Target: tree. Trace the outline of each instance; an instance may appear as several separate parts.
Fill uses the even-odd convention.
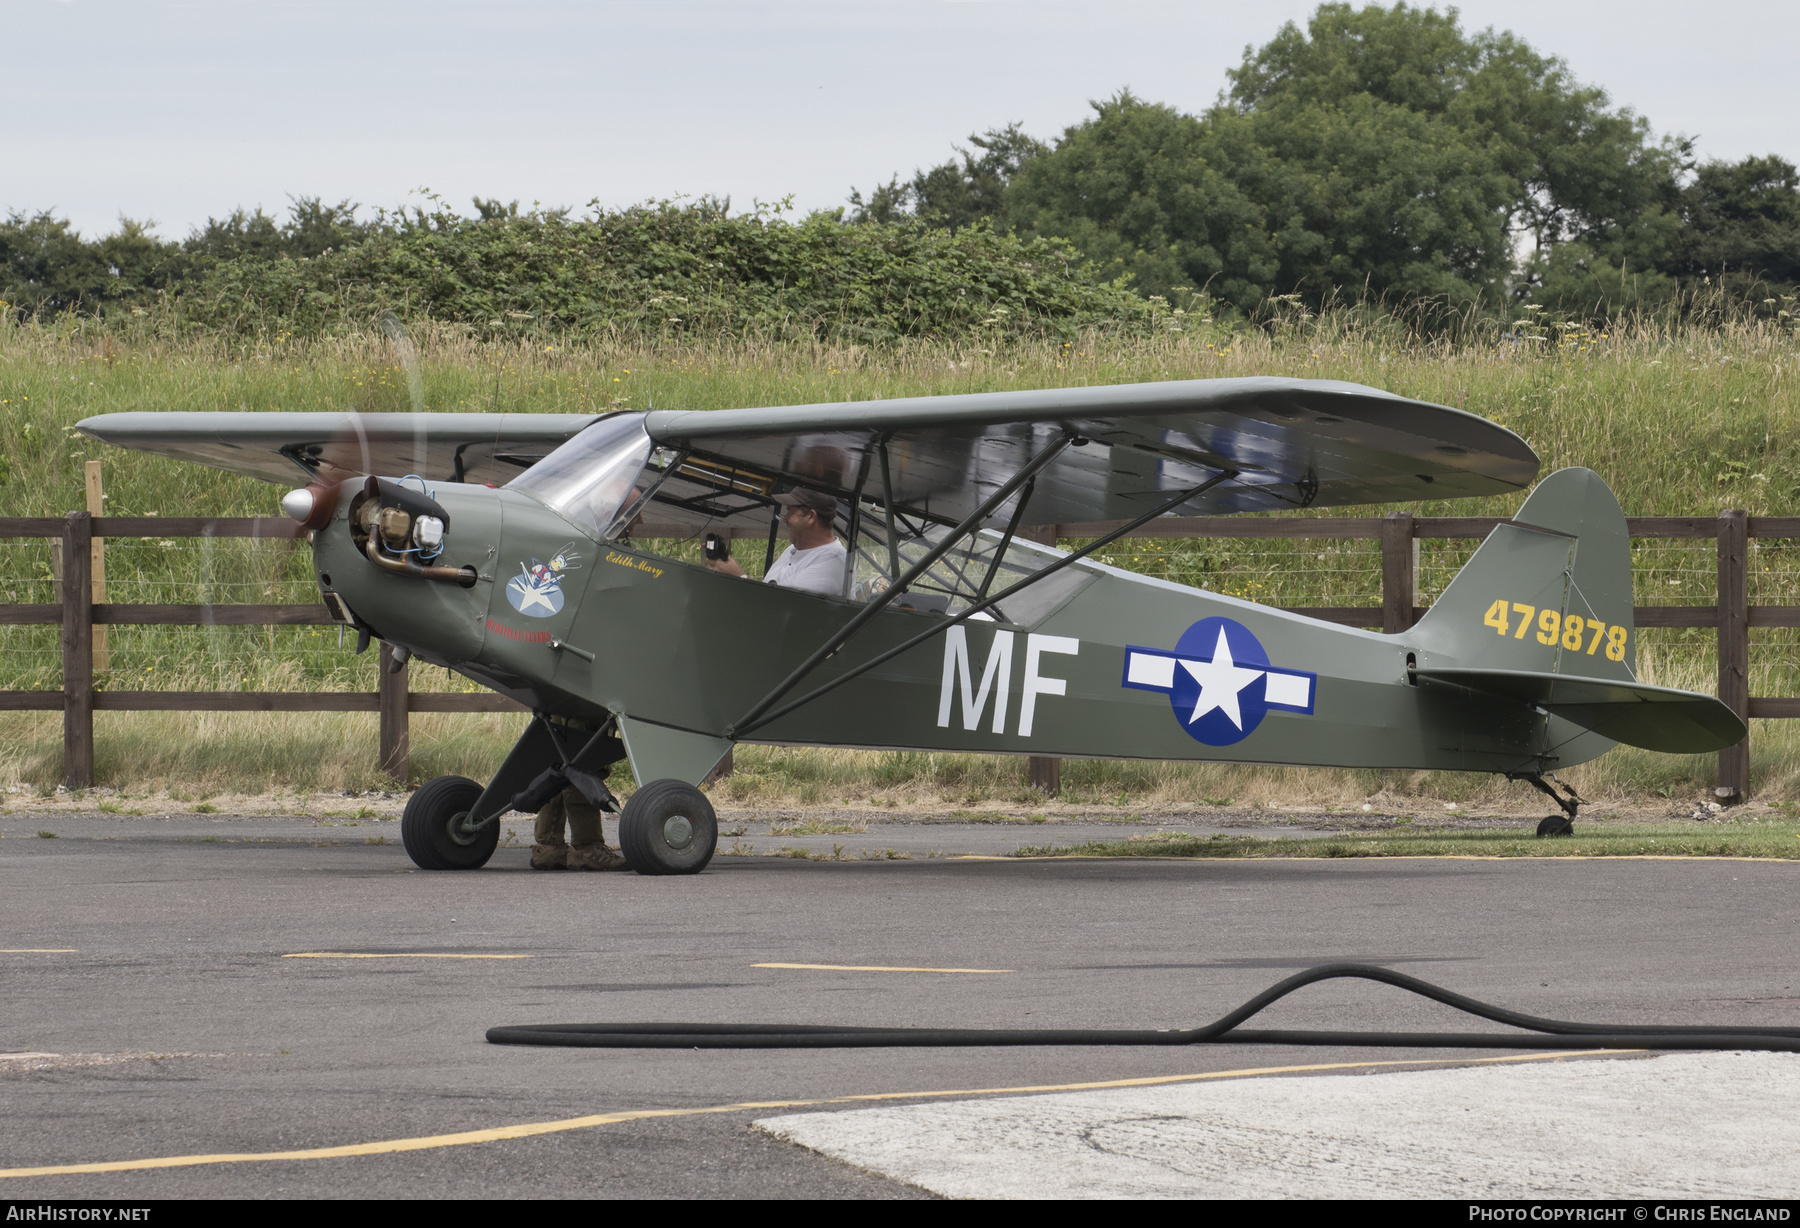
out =
[[[993,219],[1001,212],[1007,187],[1025,163],[1047,151],[1043,144],[1022,131],[1019,123],[968,137],[981,154],[953,146],[959,158],[918,172],[904,185],[895,174],[887,184],[874,188],[867,203],[856,189],[851,192],[852,222],[895,222],[911,216],[933,228],[955,230]]]
[[[503,203],[497,198],[484,198],[477,196],[471,199],[480,220],[487,221],[515,219],[519,216],[519,203],[517,199]]]
[[[253,212],[239,208],[223,219],[209,218],[205,227],[194,231],[183,244],[185,250],[206,260],[313,258],[330,249],[340,249],[361,241],[380,228],[380,222],[358,223],[354,217],[359,205],[346,199],[328,206],[318,196],[290,197],[289,219],[284,225],[258,207]]]
[[[1683,224],[1670,270],[1690,283],[1706,280],[1740,297],[1760,298],[1800,292],[1800,173],[1793,164],[1775,156],[1749,157],[1737,163],[1711,162],[1698,168],[1692,180],[1681,192],[1678,206]]]
[[[286,254],[286,244],[277,220],[259,207],[250,213],[239,207],[222,219],[209,217],[205,226],[192,232],[182,246],[196,256],[217,261],[227,261],[245,257],[274,259]]]
[[[1280,257],[1269,234],[1268,210],[1249,195],[1232,172],[1254,173],[1255,150],[1242,151],[1244,166],[1222,169],[1205,157],[1209,135],[1203,121],[1164,105],[1146,103],[1124,90],[1112,99],[1093,104],[1094,117],[1065,131],[1054,151],[1023,165],[1006,193],[1004,220],[1025,234],[1065,237],[1108,275],[1130,274],[1133,286],[1145,293],[1164,295],[1209,284],[1213,292],[1232,301],[1261,299],[1280,271]]]
[[[180,244],[155,237],[154,223],[122,218],[116,232],[95,240],[84,239],[69,222],[46,211],[33,214],[14,211],[0,225],[0,298],[19,314],[65,312],[101,313],[151,300],[156,294],[176,290],[202,277],[208,269],[241,260],[309,259],[356,245],[383,229],[382,218],[363,224],[354,219],[358,206],[348,200],[327,206],[319,196],[292,198],[287,222],[281,223],[261,210],[237,209],[223,219],[211,218]]]
[[[359,222],[354,217],[360,205],[345,198],[334,205],[326,205],[319,196],[302,196],[291,198],[288,223],[282,228],[285,253],[296,258],[313,258],[329,250],[340,249],[360,242],[379,230],[379,221]]]
[[[1652,142],[1647,124],[1628,110],[1612,110],[1603,91],[1577,83],[1560,60],[1540,55],[1509,33],[1464,34],[1455,15],[1401,5],[1323,4],[1302,29],[1291,22],[1230,72],[1231,87],[1204,116],[1194,117],[1120,93],[1059,139],[1053,150],[1022,165],[1006,193],[1004,219],[1031,233],[1067,236],[1090,258],[1132,274],[1141,289],[1163,292],[1203,287],[1248,309],[1272,295],[1298,292],[1316,303],[1341,292],[1455,301],[1541,294],[1566,270],[1551,261],[1560,244],[1620,267],[1634,263],[1648,272],[1666,257],[1676,229],[1675,183],[1688,152],[1683,141]]]
[[[852,224],[889,224],[903,221],[911,218],[912,185],[901,183],[897,173],[885,184],[876,185],[865,202],[859,190],[852,189],[849,199],[852,210],[850,220]]]
[[[53,312],[101,302],[106,286],[106,270],[98,252],[83,242],[68,220],[55,218],[47,211],[31,214],[14,210],[0,228],[0,261],[4,261],[4,283],[0,283],[0,298],[21,312]]]
[[[67,219],[57,219],[46,210],[35,214],[14,211],[0,225],[0,298],[18,315],[69,311],[100,312],[172,286],[186,273],[186,261],[178,245],[156,239],[150,232],[152,224],[121,217],[119,231],[99,241],[85,241]]]
[[[1395,249],[1412,247],[1472,289],[1500,289],[1520,254],[1528,258],[1512,287],[1520,295],[1542,289],[1558,246],[1573,243],[1602,259],[1647,270],[1659,261],[1672,235],[1674,182],[1688,151],[1684,141],[1652,142],[1647,123],[1627,109],[1611,110],[1605,91],[1576,82],[1562,60],[1538,54],[1510,33],[1462,34],[1454,12],[1327,3],[1314,13],[1305,36],[1291,24],[1230,74],[1233,88],[1210,118],[1243,117],[1266,147],[1312,176],[1331,173],[1353,149],[1360,156],[1356,183],[1330,216],[1355,203],[1394,208],[1396,225],[1387,237],[1374,235],[1377,213],[1365,214],[1359,258],[1337,261],[1334,273],[1362,264],[1373,288],[1432,294],[1417,263],[1409,271]],[[1327,144],[1310,133],[1325,114],[1337,116],[1345,137]],[[1343,253],[1355,236],[1343,232],[1331,246]],[[1346,124],[1359,110],[1375,122]]]

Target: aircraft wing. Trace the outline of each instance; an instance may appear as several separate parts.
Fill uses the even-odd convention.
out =
[[[960,520],[1065,430],[1084,438],[1040,473],[1023,525],[1128,519],[1228,469],[1238,474],[1180,508],[1190,515],[1470,497],[1525,488],[1535,476],[1539,461],[1527,444],[1506,429],[1471,414],[1350,383],[1259,377],[937,396],[845,403],[706,411],[651,411],[644,421],[653,440],[693,457],[647,518],[692,528],[723,523],[766,524],[764,492],[781,481],[880,499],[879,444],[886,444],[896,510],[939,522]],[[595,419],[591,414],[120,412],[82,420],[80,432],[105,442],[283,483],[374,474],[505,484]]]
[[[1524,489],[1538,472],[1538,457],[1524,441],[1505,428],[1466,412],[1344,382],[1258,377],[953,395],[802,406],[706,411],[651,411],[645,422],[653,440],[706,461],[847,496],[860,486],[867,498],[882,497],[878,445],[886,442],[895,509],[942,521],[959,521],[1065,430],[1085,438],[1041,472],[1022,524],[1034,525],[1128,519],[1142,514],[1180,490],[1194,487],[1226,468],[1239,474],[1180,508],[1190,515],[1470,497]]]
[[[83,434],[110,444],[201,464],[288,485],[298,485],[317,477],[331,482],[370,473],[397,476],[415,473],[433,480],[505,484],[594,420],[591,414],[220,412],[122,412],[89,418],[76,425]]]

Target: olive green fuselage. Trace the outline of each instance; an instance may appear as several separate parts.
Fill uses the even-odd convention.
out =
[[[1349,767],[1499,771],[1543,770],[1592,758],[1613,744],[1530,705],[1412,679],[1408,668],[1459,664],[1440,637],[1355,630],[1083,561],[1079,590],[1028,626],[975,620],[941,633],[797,710],[737,735],[752,742],[1055,756],[1227,761]],[[631,544],[598,542],[520,491],[446,484],[431,491],[451,518],[441,562],[477,569],[473,588],[380,569],[355,548],[342,506],[314,541],[321,586],[338,595],[359,622],[422,661],[449,668],[545,714],[595,723],[609,715],[724,738],[764,696],[863,607],[857,603],[776,588],[663,558]],[[790,693],[795,698],[947,618],[889,607]]]

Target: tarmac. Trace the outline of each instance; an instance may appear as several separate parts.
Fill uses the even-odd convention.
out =
[[[1761,1197],[1800,1186],[1784,1149],[1796,1106],[1794,1058],[1616,1054],[1492,1062],[1495,1052],[1290,1047],[612,1051],[492,1046],[483,1035],[494,1024],[626,1020],[1111,1028],[1187,1027],[1213,1019],[1297,968],[1340,959],[1386,964],[1496,1004],[1552,1017],[1608,1022],[1800,1025],[1795,897],[1800,863],[1717,859],[1017,860],[1009,850],[1156,828],[1115,822],[865,822],[866,831],[777,836],[787,820],[727,815],[723,854],[699,877],[530,872],[524,821],[484,871],[433,875],[410,865],[391,819],[43,814],[18,803],[0,812],[0,1095],[0,1195],[9,1198],[293,1197],[949,1197],[1345,1195]],[[1271,1028],[1486,1030],[1444,1008],[1375,984],[1335,982],[1303,990],[1258,1021]],[[1432,1172],[1473,1174],[1454,1188],[1429,1184]]]
[[[1792,1125],[1800,1115],[1800,1054],[1685,1053],[1638,1060],[1564,1061],[1376,1073],[1367,1078],[1261,1078],[781,1116],[755,1122],[772,1135],[948,1198],[1142,1198],[1423,1199],[1790,1200],[1800,1182]]]

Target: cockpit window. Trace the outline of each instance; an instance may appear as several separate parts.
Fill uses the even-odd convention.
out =
[[[1004,537],[997,531],[983,528],[942,555],[895,603],[900,608],[954,615],[976,603],[985,583],[987,595],[999,594],[1056,562],[1064,552],[1014,538],[995,569],[994,557]],[[895,548],[889,552],[882,514],[875,505],[864,505],[850,597],[858,601],[871,601],[893,582],[895,563],[903,573],[944,540],[951,530],[939,525],[911,525],[898,516]],[[1094,574],[1076,565],[1024,587],[991,610],[991,617],[1014,624],[1031,626],[1052,613],[1094,578]]]
[[[652,442],[644,427],[644,413],[614,415],[593,423],[508,484],[508,489],[524,490],[599,538],[605,535],[626,502],[635,493],[637,480],[651,454]]]

